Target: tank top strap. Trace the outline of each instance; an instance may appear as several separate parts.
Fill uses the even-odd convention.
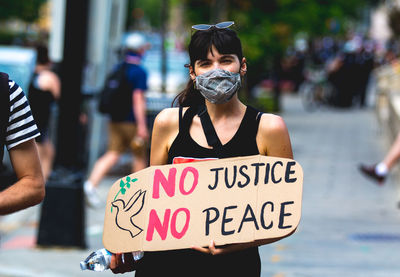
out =
[[[182,134],[188,133],[194,116],[195,116],[197,110],[192,107],[189,107],[185,112],[183,115],[183,107],[179,107],[179,132]]]
[[[251,106],[249,106],[247,107],[248,111],[246,115],[247,116],[246,121],[249,126],[253,132],[254,136],[255,135],[257,134],[259,125],[263,112],[260,111]]]

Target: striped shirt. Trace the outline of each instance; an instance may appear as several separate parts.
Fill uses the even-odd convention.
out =
[[[40,135],[39,131],[34,121],[30,107],[26,97],[21,87],[13,81],[9,79],[10,105],[10,113],[6,136],[6,145],[8,150],[20,144],[36,137]]]

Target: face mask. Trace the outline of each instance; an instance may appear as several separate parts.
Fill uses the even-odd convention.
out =
[[[241,79],[239,73],[235,73],[221,69],[215,69],[207,72],[196,77],[195,86],[208,101],[214,104],[220,104],[225,103],[230,100],[233,96],[239,89],[241,85]]]

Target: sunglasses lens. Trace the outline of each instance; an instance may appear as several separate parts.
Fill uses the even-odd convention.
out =
[[[226,22],[222,22],[215,25],[216,27],[222,29],[227,28],[233,25],[235,23],[232,21],[228,21]]]
[[[196,25],[193,25],[192,28],[196,30],[207,30],[211,28],[211,25],[205,24],[200,24]]]

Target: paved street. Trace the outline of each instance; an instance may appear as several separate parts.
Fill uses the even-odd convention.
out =
[[[303,166],[304,174],[303,206],[302,217],[297,233],[292,236],[273,245],[261,247],[263,276],[283,277],[304,276],[374,276],[400,276],[400,265],[397,254],[400,247],[400,211],[397,207],[399,182],[393,175],[381,188],[357,172],[358,163],[362,162],[369,163],[379,161],[388,147],[388,141],[379,128],[373,109],[331,110],[326,108],[313,113],[304,113],[298,98],[287,98],[284,116],[290,131],[295,159]]]
[[[271,245],[261,247],[262,269],[262,276],[270,277],[315,276],[353,276],[383,277],[400,276],[400,265],[397,254],[400,247],[400,211],[397,207],[399,196],[399,181],[392,175],[381,188],[360,174],[357,169],[359,162],[372,163],[382,158],[388,147],[388,142],[378,125],[373,108],[344,110],[329,109],[325,108],[312,113],[305,112],[298,96],[284,96],[283,106],[284,110],[283,116],[290,131],[295,158],[302,166],[304,171],[304,182],[302,218],[297,232],[293,236]],[[87,250],[58,248],[44,249],[35,247],[36,231],[40,210],[39,206],[13,215],[0,218],[0,276],[94,276],[98,274],[80,270],[79,264],[91,251],[102,247],[103,210],[86,209],[87,224],[86,233],[88,246]],[[102,198],[105,200],[108,189],[117,176],[110,176],[100,184]],[[100,276],[113,276],[112,272],[105,272]]]

